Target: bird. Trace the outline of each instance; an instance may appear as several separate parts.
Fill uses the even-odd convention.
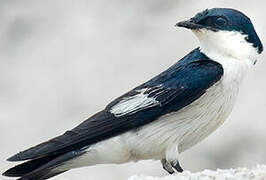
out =
[[[21,180],[45,180],[74,168],[104,164],[120,164],[128,162],[151,159],[161,161],[162,168],[170,174],[183,172],[179,160],[180,154],[201,141],[213,132],[226,120],[233,109],[242,80],[252,66],[256,65],[258,56],[263,52],[263,46],[249,17],[236,9],[224,8],[211,8],[198,13],[187,21],[177,22],[176,26],[191,30],[196,36],[200,45],[167,69],[153,78],[131,90],[109,103],[103,110],[93,115],[77,126],[61,135],[16,154],[6,160],[11,161],[24,161],[24,162],[4,172],[3,176],[17,177]]]

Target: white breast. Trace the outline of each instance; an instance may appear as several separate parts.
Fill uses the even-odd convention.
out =
[[[166,150],[176,144],[180,153],[205,138],[224,122],[231,112],[236,99],[241,81],[249,66],[245,62],[230,58],[221,58],[220,56],[212,55],[211,59],[219,58],[218,62],[222,64],[224,69],[224,74],[221,80],[207,90],[205,94],[191,104],[177,112],[166,115],[156,121],[141,128],[136,131],[128,132],[121,137],[126,144],[134,159],[160,159],[164,157]]]

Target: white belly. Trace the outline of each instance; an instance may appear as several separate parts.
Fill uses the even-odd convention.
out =
[[[238,91],[238,86],[226,87],[224,86],[223,81],[212,86],[205,94],[191,104],[177,112],[166,115],[155,121],[135,131],[129,132],[125,134],[121,137],[131,151],[133,158],[140,159],[160,159],[164,157],[166,150],[175,144],[178,145],[178,151],[180,153],[205,138],[224,122],[232,110]]]
[[[127,148],[130,149],[132,160],[144,159],[158,159],[165,158],[166,152],[176,144],[178,153],[180,153],[204,139],[221,125],[230,114],[235,103],[239,88],[240,83],[247,68],[245,65],[237,64],[240,62],[233,59],[228,60],[225,60],[222,64],[224,68],[224,74],[221,80],[210,88],[198,99],[184,108],[174,113],[168,114],[153,122],[137,130],[129,132],[121,136],[122,141],[126,143]]]

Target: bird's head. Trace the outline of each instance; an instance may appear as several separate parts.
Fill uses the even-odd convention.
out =
[[[263,46],[256,32],[250,19],[245,15],[239,11],[233,9],[221,8],[214,8],[212,9],[208,9],[195,15],[195,16],[188,20],[177,23],[177,26],[187,28],[192,30],[198,38],[200,42],[201,46],[200,47],[203,53],[207,54],[210,53],[218,53],[223,56],[225,55],[230,56],[234,58],[241,59],[249,59],[254,65],[256,61],[258,54],[261,54],[263,50]]]

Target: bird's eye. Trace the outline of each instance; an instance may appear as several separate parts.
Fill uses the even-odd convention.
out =
[[[219,26],[226,25],[227,24],[227,20],[226,19],[222,17],[219,17],[217,18],[215,23]]]

